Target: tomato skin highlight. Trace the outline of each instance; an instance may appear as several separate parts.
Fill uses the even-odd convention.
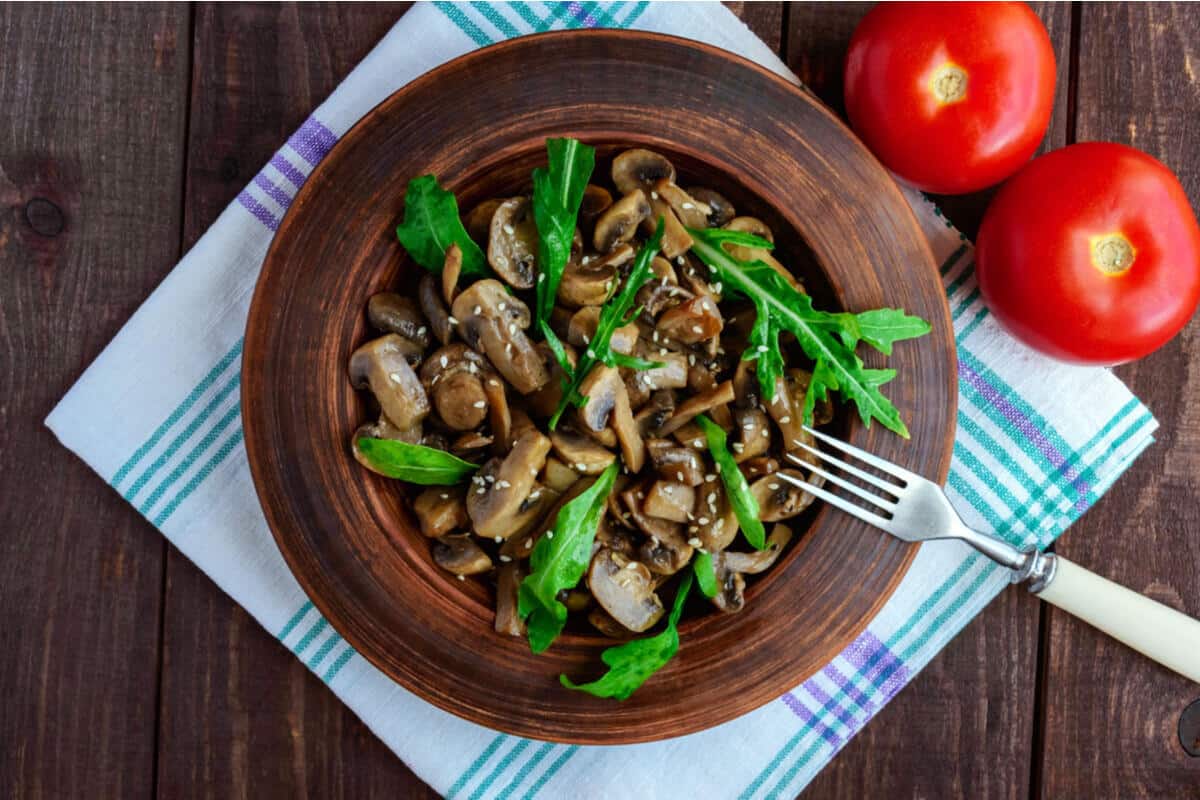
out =
[[[1035,159],[1002,187],[985,213],[976,244],[976,273],[983,298],[1004,327],[1032,348],[1065,362],[1107,366],[1143,357],[1171,339],[1192,317],[1200,300],[1200,230],[1185,191],[1171,170],[1153,157],[1125,145],[1095,142],[1071,145]],[[1132,250],[1131,264],[1105,267],[1105,259],[1124,252],[1121,242],[1107,252],[1093,252],[1117,234]]]
[[[878,4],[863,19],[853,34],[845,64],[845,103],[852,127],[877,157],[902,181],[925,191],[943,194],[967,193],[989,187],[1014,173],[1034,154],[1048,128],[1054,97],[1056,67],[1052,43],[1042,22],[1025,3],[899,2]],[[965,76],[965,86],[959,86],[959,73]]]

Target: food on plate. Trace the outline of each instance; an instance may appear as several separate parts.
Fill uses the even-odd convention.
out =
[[[1036,158],[1001,189],[986,212],[976,244],[977,277],[983,297],[1003,325],[1028,345],[1062,361],[1109,366],[1141,357],[1169,341],[1195,313],[1200,295],[1200,228],[1181,183],[1162,162],[1129,146],[1109,143],[1078,143]]]
[[[845,103],[853,128],[885,166],[906,183],[934,193],[957,194],[981,190],[1008,177],[1033,155],[1048,128],[1054,96],[1056,64],[1052,45],[1043,23],[1025,3],[946,2],[942,3],[897,2],[879,4],[864,17],[852,36],[845,64]]]
[[[926,334],[928,324],[895,308],[853,313],[817,311],[798,277],[775,258],[772,229],[711,188],[682,183],[669,158],[639,147],[616,154],[602,183],[595,173],[595,150],[573,139],[547,141],[547,164],[532,174],[532,194],[486,199],[460,217],[457,200],[430,175],[411,180],[397,236],[424,271],[414,291],[371,296],[366,315],[375,335],[350,354],[348,376],[374,399],[375,412],[352,436],[352,452],[363,466],[414,485],[412,509],[437,565],[460,578],[488,575],[496,589],[495,631],[526,638],[535,653],[549,648],[574,616],[577,625],[625,642],[603,652],[608,673],[591,683],[563,685],[623,700],[672,657],[680,645],[677,627],[693,585],[718,610],[731,613],[744,607],[747,577],[767,571],[783,552],[812,496],[774,477],[815,441],[807,428],[832,421],[832,392],[855,405],[861,418],[908,436],[899,412],[879,390],[895,372],[866,367],[855,351],[861,341],[887,355],[894,342]]]

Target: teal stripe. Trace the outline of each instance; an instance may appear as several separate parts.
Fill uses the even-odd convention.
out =
[[[160,528],[174,512],[211,474],[233,451],[243,440],[243,430],[239,427],[235,432],[183,488],[160,512],[151,523]]]
[[[981,426],[960,410],[957,415],[958,429],[964,431],[991,457],[1022,486],[1031,492],[1031,496],[1017,506],[1020,510],[1014,515],[1026,528],[1033,529],[1037,516],[1030,512],[1035,502],[1040,502],[1049,488],[1056,488],[1064,498],[1068,497],[1069,487],[1049,474],[1046,480],[1040,481],[1028,474],[1022,465]],[[998,480],[972,455],[972,471],[986,484],[1006,489],[1004,480]],[[1074,451],[1069,461],[1077,461],[1087,450],[1086,445],[1084,450]],[[966,452],[966,445],[956,441],[954,453]],[[1060,477],[1070,465],[1064,462],[1064,467],[1057,471]],[[1038,487],[1040,496],[1032,495],[1034,487]]]
[[[327,685],[331,682],[341,670],[351,659],[355,653],[354,648],[348,647],[342,652],[321,678]]]
[[[533,30],[537,30],[542,21],[532,10],[527,2],[511,2],[508,4]]]
[[[536,795],[545,785],[567,762],[581,748],[577,745],[573,745],[568,748],[556,759],[523,797],[522,800],[532,800]]]
[[[212,427],[175,468],[155,489],[138,508],[140,513],[147,515],[151,509],[170,487],[174,485],[216,441],[228,426],[240,418],[240,402],[228,410],[222,418]]]
[[[446,794],[446,800],[450,800],[469,783],[486,762],[492,757],[502,744],[510,738],[504,734],[498,734],[483,752],[459,778]]]
[[[240,385],[240,370],[234,374],[226,385],[213,398],[209,403],[184,429],[137,479],[123,495],[124,499],[131,502],[150,480],[175,454],[180,448],[211,416],[220,406]]]
[[[328,626],[326,618],[320,617],[300,641],[292,648],[294,653],[299,656]]]
[[[436,8],[479,46],[485,46],[493,43],[492,39],[474,24],[454,3],[440,1],[434,3]]]
[[[960,332],[955,336],[956,344],[961,347],[965,341],[978,327],[982,322],[990,316],[990,312],[986,305],[983,305],[972,320],[964,326]]]
[[[512,793],[526,778],[533,769],[557,746],[552,743],[544,743],[522,767],[503,789],[496,796],[494,800],[506,800]]]
[[[967,248],[965,244],[959,246],[942,264],[939,268],[939,273],[945,276],[950,270],[956,264],[963,254],[967,252]]]
[[[325,641],[313,656],[307,663],[309,669],[315,671],[318,664],[320,664],[333,648],[342,641],[342,637],[334,631]]]
[[[956,321],[980,296],[980,291],[977,286],[961,303],[957,305],[955,309],[952,313],[952,321]]]
[[[627,28],[633,25],[636,21],[649,6],[648,0],[644,0],[636,5],[625,19],[620,23],[620,27]]]
[[[527,739],[519,739],[516,745],[500,761],[484,779],[470,796],[468,800],[479,800],[503,772],[508,769],[524,750],[528,748],[531,742]]]
[[[956,279],[946,286],[945,293],[948,298],[953,296],[961,286],[971,278],[974,274],[974,262],[972,261],[965,266],[962,271]]]
[[[515,27],[494,8],[492,4],[476,0],[471,2],[471,6],[479,12],[500,31],[507,38],[512,38],[520,35],[520,31]]]
[[[289,635],[313,607],[312,601],[308,601],[298,610],[279,633],[277,638],[282,641]]]
[[[121,467],[110,481],[110,485],[117,487],[136,465],[187,412],[241,354],[244,340],[240,338],[232,348],[205,376],[167,418]]]
[[[569,4],[565,2],[553,3],[551,13],[538,24],[537,32],[544,32],[553,29],[555,23],[569,14]],[[568,27],[570,26],[568,21]]]
[[[952,471],[948,476],[948,485],[958,493],[977,511],[982,515],[989,525],[996,529],[996,534],[1007,541],[1009,539],[1008,532],[1000,527],[1004,524],[1003,519],[983,497],[956,472]]]

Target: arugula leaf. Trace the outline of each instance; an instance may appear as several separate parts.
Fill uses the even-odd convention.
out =
[[[759,517],[760,509],[744,475],[739,468],[733,456],[726,447],[727,437],[725,431],[705,415],[698,415],[695,420],[705,434],[709,450],[713,458],[740,527],[747,541],[757,550],[765,550],[765,529]]]
[[[539,274],[536,286],[535,318],[540,322],[549,320],[563,272],[570,255],[578,214],[584,193],[595,164],[595,149],[574,139],[566,138],[551,138],[546,140],[548,167],[535,169],[533,173],[533,211],[538,234],[538,262]]]
[[[387,476],[420,485],[454,485],[462,482],[471,476],[479,467],[442,450],[396,440],[362,437],[356,441],[359,452],[375,470]]]
[[[783,374],[784,364],[778,341],[781,331],[791,332],[815,366],[804,405],[804,420],[811,425],[814,403],[827,397],[828,390],[838,390],[845,399],[855,402],[862,421],[869,427],[872,418],[907,439],[909,433],[896,408],[878,389],[896,375],[893,370],[868,370],[853,349],[861,339],[887,354],[894,342],[928,333],[928,324],[897,309],[882,309],[856,314],[822,312],[813,308],[811,297],[791,286],[784,277],[760,260],[746,261],[733,257],[724,247],[728,244],[770,249],[772,244],[746,233],[719,229],[687,230],[693,239],[692,251],[706,263],[724,286],[754,302],[757,314],[743,359],[758,361],[758,377],[764,398],[773,398],[777,378]]]
[[[634,640],[621,645],[607,648],[601,655],[602,660],[610,669],[598,680],[584,684],[575,684],[565,675],[560,675],[560,683],[565,687],[586,692],[598,697],[626,700],[650,677],[667,663],[677,653],[680,643],[677,626],[685,602],[693,582],[692,573],[686,572],[675,596],[673,607],[665,630],[651,637]]]
[[[526,619],[531,651],[537,654],[546,650],[561,631],[567,619],[567,609],[557,598],[559,591],[576,587],[586,571],[591,558],[593,542],[617,473],[618,465],[614,460],[589,488],[563,506],[557,514],[553,529],[540,538],[530,557],[530,573],[520,584],[518,598],[518,614]]]
[[[467,276],[486,276],[490,274],[483,251],[470,237],[460,219],[456,199],[452,193],[441,188],[435,175],[422,175],[409,181],[406,189],[404,218],[395,231],[404,248],[419,265],[436,274],[441,273],[446,251],[451,244],[457,243],[462,251],[462,275]]]
[[[633,307],[638,292],[653,275],[650,266],[661,245],[665,226],[664,220],[660,215],[655,231],[639,251],[619,293],[601,308],[596,331],[572,373],[572,379],[549,423],[550,430],[554,430],[563,412],[569,403],[581,407],[587,400],[579,394],[578,389],[594,365],[601,363],[610,366],[620,366],[618,356],[629,358],[613,352],[610,347],[611,337],[617,329],[632,322],[641,312],[641,307]]]
[[[697,585],[703,595],[708,598],[714,598],[718,591],[718,586],[711,553],[704,551],[698,551],[693,560],[693,567],[696,577]]]
[[[640,371],[655,369],[665,366],[664,362],[652,361],[636,357],[613,351],[611,357],[612,366],[629,368]]]

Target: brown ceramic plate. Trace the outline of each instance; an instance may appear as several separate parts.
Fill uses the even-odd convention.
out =
[[[282,222],[262,270],[248,321],[243,370],[243,411],[248,455],[263,508],[282,553],[317,608],[357,651],[402,686],[443,709],[493,729],[560,742],[615,744],[654,740],[699,731],[760,707],[801,683],[856,637],[898,584],[916,551],[844,515],[813,509],[801,538],[768,574],[751,587],[742,614],[699,613],[683,622],[678,656],[623,704],[561,688],[558,674],[590,679],[600,672],[599,652],[610,642],[579,629],[536,657],[523,641],[493,633],[491,592],[483,583],[457,581],[432,563],[427,542],[415,529],[399,485],[363,470],[349,453],[349,437],[368,412],[344,372],[349,354],[367,337],[364,308],[369,295],[411,282],[412,270],[394,236],[407,179],[432,171],[456,194],[464,211],[481,199],[519,191],[543,156],[546,136],[573,136],[599,146],[601,162],[616,149],[638,144],[665,153],[676,165],[686,186],[691,180],[711,186],[772,225],[783,260],[800,268],[819,303],[851,309],[899,306],[932,322],[931,336],[899,346],[889,362],[900,374],[886,389],[911,427],[912,440],[843,420],[840,432],[851,441],[930,477],[943,480],[949,467],[955,410],[955,360],[948,306],[926,242],[893,180],[842,123],[804,91],[750,62],[708,46],[661,35],[612,31],[573,31],[520,38],[468,54],[414,81],[367,114],[318,165]]]

